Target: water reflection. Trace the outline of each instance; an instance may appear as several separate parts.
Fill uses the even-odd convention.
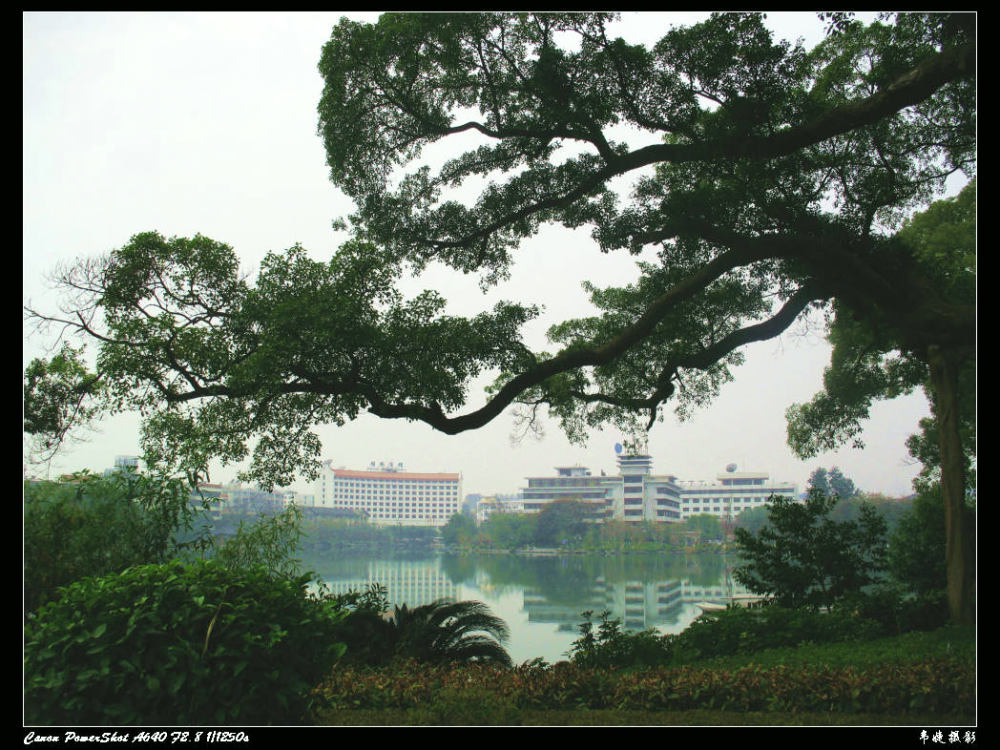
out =
[[[441,555],[433,557],[347,555],[304,562],[335,592],[363,589],[374,582],[386,586],[391,603],[418,606],[442,597],[481,600],[506,621],[511,629],[510,652],[516,663],[540,656],[550,662],[566,658],[586,610],[594,613],[594,618],[607,609],[631,630],[653,628],[668,634],[682,631],[701,612],[696,605],[701,602],[721,602],[747,591],[732,582],[729,572],[734,561],[720,554],[536,557],[508,555]]]

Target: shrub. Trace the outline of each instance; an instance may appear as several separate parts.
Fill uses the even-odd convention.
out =
[[[136,567],[118,575],[83,579],[62,590],[62,597],[43,606],[25,627],[25,721],[30,724],[88,725],[268,724],[306,721],[315,703],[310,690],[328,675],[344,647],[332,636],[343,611],[331,598],[306,594],[307,578],[276,578],[263,569],[229,570],[211,560],[187,564],[177,561]]]
[[[24,606],[29,613],[55,596],[57,589],[84,577],[109,575],[136,565],[163,563],[189,550],[204,550],[211,540],[194,529],[200,509],[191,503],[189,490],[182,481],[124,472],[110,477],[98,477],[81,473],[71,482],[25,481],[24,488]]]
[[[772,605],[756,609],[736,607],[702,615],[674,639],[674,647],[677,658],[686,661],[738,654],[747,654],[767,649],[795,646],[806,643],[828,643],[876,637],[884,632],[878,623],[858,616],[846,610],[836,610],[829,612],[816,612],[806,609],[790,609]]]
[[[868,592],[860,593],[844,602],[844,606],[850,608],[856,616],[878,622],[886,633],[899,634],[917,630],[933,630],[941,627],[949,621],[949,614],[945,590],[931,591],[915,594],[907,593],[897,586],[885,585]]]
[[[349,667],[335,672],[318,688],[335,710],[404,710],[411,723],[519,723],[518,710],[550,710],[684,711],[710,709],[731,711],[822,712],[857,714],[975,714],[975,665],[973,660],[933,659],[916,663],[876,664],[864,667],[816,665],[762,667],[754,664],[737,668],[661,667],[623,672],[604,668],[590,669],[566,661],[549,666],[527,666],[501,670],[482,666],[448,665],[429,666],[413,662],[396,663],[391,668],[357,670]]]
[[[577,626],[582,636],[574,641],[570,650],[570,658],[573,663],[585,667],[599,668],[616,667],[622,668],[659,665],[670,662],[672,654],[672,637],[661,635],[651,629],[638,632],[631,632],[623,629],[621,619],[610,617],[610,612],[603,611],[596,635],[591,620],[592,611],[582,613],[586,621]]]

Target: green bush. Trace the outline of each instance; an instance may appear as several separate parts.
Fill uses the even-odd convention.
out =
[[[582,667],[595,668],[654,666],[670,663],[673,653],[671,637],[662,635],[651,629],[635,632],[625,630],[620,619],[610,617],[610,612],[604,611],[601,615],[601,622],[595,634],[591,619],[592,611],[582,613],[586,621],[577,626],[582,636],[574,641],[570,650],[570,658],[573,663]]]
[[[945,625],[949,620],[949,614],[945,590],[931,591],[914,594],[908,593],[896,585],[885,585],[857,595],[845,601],[844,605],[850,608],[856,616],[877,622],[886,633],[899,634],[917,630],[923,631],[936,629]]]
[[[27,623],[25,638],[25,720],[27,724],[91,725],[277,724],[307,721],[316,700],[310,691],[327,675],[345,648],[334,639],[335,626],[345,613],[332,598],[307,594],[308,577],[293,579],[274,577],[263,569],[230,570],[210,560],[187,564],[176,562],[135,567],[117,575],[83,579],[62,590],[62,597],[43,606]]]
[[[736,668],[660,667],[626,671],[603,668],[587,668],[568,662],[503,670],[457,664],[430,666],[409,661],[383,669],[357,669],[349,667],[336,671],[318,688],[334,710],[404,710],[409,723],[520,723],[523,710],[564,710],[675,711],[708,710],[803,713],[820,712],[851,714],[975,714],[975,661],[947,658],[911,663],[883,663],[863,667],[815,665],[773,666],[748,665]]]
[[[754,609],[736,607],[702,615],[673,639],[676,658],[685,661],[738,654],[746,654],[767,649],[795,646],[807,643],[828,643],[877,637],[885,632],[878,623],[842,609],[825,612],[817,612],[806,609],[791,609],[772,605]]]
[[[585,621],[578,626],[581,635],[571,646],[570,658],[574,665],[587,668],[633,668],[687,664],[707,659],[752,654],[771,649],[790,648],[802,645],[861,641],[918,630],[929,630],[941,627],[947,620],[947,607],[942,596],[902,597],[892,589],[884,588],[845,599],[835,610],[821,612],[770,605],[751,609],[739,607],[703,614],[677,635],[662,635],[653,630],[634,632],[624,630],[621,621],[604,612],[596,629],[591,619],[592,612],[583,612]]]
[[[195,527],[199,517],[199,507],[191,503],[188,486],[177,480],[124,472],[108,477],[98,477],[81,473],[69,482],[29,481],[24,482],[24,607],[29,613],[55,596],[58,588],[85,577],[109,575],[136,565],[163,563],[190,550],[205,550],[211,540]]]

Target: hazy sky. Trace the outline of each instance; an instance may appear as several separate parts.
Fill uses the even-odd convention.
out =
[[[250,273],[268,251],[280,251],[300,242],[315,258],[326,258],[347,236],[331,229],[331,221],[352,211],[351,203],[329,182],[315,113],[322,86],[317,67],[320,50],[342,13],[25,13],[23,23],[23,296],[34,305],[55,311],[57,301],[44,279],[58,263],[105,253],[142,231],[155,230],[167,236],[205,235],[233,246]],[[784,413],[789,405],[808,400],[819,388],[830,351],[819,330],[796,326],[780,338],[746,348],[747,361],[712,405],[681,424],[671,413],[648,434],[654,470],[687,480],[712,479],[729,463],[804,485],[813,468],[838,465],[862,490],[905,495],[918,468],[909,463],[904,441],[929,409],[922,393],[878,405],[864,435],[865,451],[848,448],[802,462],[786,446]],[[570,444],[553,422],[540,440],[529,436],[514,444],[509,411],[483,429],[447,437],[424,425],[364,417],[345,427],[318,427],[326,457],[339,467],[364,468],[372,461],[402,462],[409,471],[461,471],[466,493],[515,492],[527,477],[550,475],[554,466],[581,465],[613,473],[616,432],[595,432],[584,449]],[[522,247],[511,281],[483,298],[474,278],[432,272],[412,288],[438,287],[457,313],[471,314],[491,306],[500,297],[543,304],[546,314],[529,329],[529,343],[543,348],[545,328],[564,317],[586,315],[590,308],[579,282],[588,278],[599,285],[624,284],[635,277],[634,258],[599,254],[586,231],[545,230]],[[116,455],[138,453],[138,419],[126,415],[103,421],[98,432],[53,463],[53,471],[108,468]],[[699,20],[704,14],[634,13],[624,16],[620,33],[630,41],[652,43],[670,27]],[[779,13],[768,16],[777,34],[811,44],[821,38],[822,27],[813,14]],[[25,336],[24,363],[43,353],[51,340]],[[213,481],[231,480],[234,467],[215,470]],[[376,20],[377,14],[350,14],[355,18]]]

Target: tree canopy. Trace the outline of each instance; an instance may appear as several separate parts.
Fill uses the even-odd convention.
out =
[[[198,474],[212,456],[229,463],[251,458],[245,477],[268,485],[316,470],[319,448],[313,425],[343,423],[366,411],[380,417],[421,421],[450,435],[483,426],[512,405],[550,412],[573,439],[583,439],[591,427],[610,424],[635,432],[653,425],[669,402],[683,415],[714,396],[741,361],[741,346],[779,335],[812,309],[826,312],[839,329],[854,320],[904,355],[907,382],[932,382],[948,501],[964,492],[960,435],[951,425],[959,373],[975,356],[975,302],[941,278],[940,264],[961,269],[947,243],[918,250],[899,229],[906,216],[930,203],[953,173],[974,176],[976,159],[975,14],[889,14],[866,26],[844,14],[831,15],[828,36],[813,49],[774,40],[760,13],[721,13],[691,27],[670,29],[651,49],[613,37],[609,13],[485,13],[384,15],[374,25],[341,20],[322,50],[319,126],[333,183],[355,201],[356,212],[341,224],[354,235],[327,263],[310,260],[299,246],[267,257],[254,283],[239,275],[234,250],[207,237],[169,238],[147,231],[105,257],[62,269],[60,277],[69,294],[62,315],[32,310],[36,319],[68,326],[98,341],[96,382],[107,409],[138,409],[145,415],[143,445],[149,460]],[[634,283],[616,288],[586,287],[597,314],[554,324],[548,334],[554,352],[531,350],[522,337],[523,326],[539,313],[532,301],[506,301],[469,319],[446,314],[442,294],[431,290],[405,300],[398,280],[435,262],[477,276],[486,288],[508,275],[522,242],[547,224],[589,229],[603,253],[643,254]],[[476,137],[479,145],[441,160],[427,146]],[[482,406],[472,403],[468,386],[482,374],[495,378]],[[802,422],[804,434],[844,415],[831,412],[820,423]],[[627,197],[619,190],[623,178],[633,179]]]
[[[825,495],[833,495],[841,499],[852,498],[859,493],[852,480],[845,476],[838,467],[834,466],[828,471],[825,467],[820,467],[813,471],[808,480],[808,490],[815,490]]]
[[[873,506],[863,503],[858,520],[836,521],[829,516],[838,501],[836,497],[812,489],[804,504],[782,497],[773,497],[768,505],[769,523],[754,534],[742,528],[735,528],[734,533],[741,557],[747,562],[735,570],[734,577],[751,591],[768,596],[781,606],[818,608],[831,606],[844,597],[878,581],[886,566],[886,522]]]

